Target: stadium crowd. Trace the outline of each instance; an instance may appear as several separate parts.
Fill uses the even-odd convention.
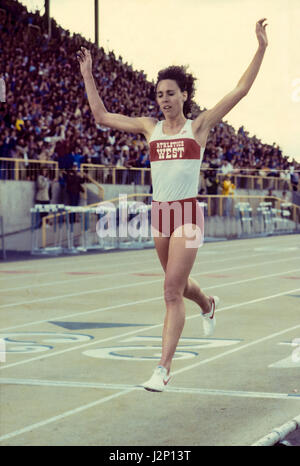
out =
[[[83,82],[75,54],[81,45],[88,47],[93,55],[93,72],[105,105],[112,112],[118,112],[131,116],[146,115],[160,117],[154,94],[154,83],[148,82],[144,72],[135,70],[112,52],[107,53],[77,34],[72,35],[52,21],[52,33],[49,39],[45,17],[38,12],[29,14],[26,7],[14,0],[2,0],[0,12],[0,75],[6,82],[6,102],[0,104],[0,157],[58,161],[61,170],[66,170],[82,163],[89,163],[122,167],[149,167],[148,146],[143,136],[114,131],[96,124],[89,108]],[[299,164],[285,156],[277,144],[265,144],[255,136],[251,137],[242,125],[237,131],[224,120],[211,131],[204,155],[203,168],[212,168],[203,174],[205,190],[212,189],[217,171],[225,175],[233,173],[285,177],[297,190]],[[194,118],[203,109],[195,104],[190,118]]]

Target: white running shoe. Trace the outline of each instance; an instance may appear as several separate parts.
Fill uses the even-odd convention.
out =
[[[171,376],[167,374],[167,369],[162,366],[157,366],[151,378],[146,382],[141,385],[144,388],[149,391],[156,392],[162,392],[164,391],[167,384],[170,380]]]
[[[206,336],[210,336],[213,334],[216,324],[216,322],[215,311],[218,306],[220,300],[219,297],[215,296],[209,296],[212,305],[211,307],[211,311],[208,313],[202,314],[203,320],[203,325],[204,335]]]

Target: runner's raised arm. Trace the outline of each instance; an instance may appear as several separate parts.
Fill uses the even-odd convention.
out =
[[[139,133],[144,134],[147,139],[151,134],[155,125],[156,121],[154,118],[146,117],[131,117],[120,114],[110,113],[106,108],[97,90],[92,71],[92,59],[90,51],[84,47],[82,47],[77,53],[77,57],[80,64],[80,68],[84,81],[90,107],[96,122],[105,126],[119,130],[134,133]]]

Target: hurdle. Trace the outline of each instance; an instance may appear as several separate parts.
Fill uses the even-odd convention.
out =
[[[241,234],[238,236],[247,236],[252,234],[253,230],[253,226],[252,209],[249,202],[239,202],[235,204],[236,220],[240,222],[241,228]]]
[[[120,249],[142,249],[146,247],[154,247],[154,242],[151,233],[151,206],[137,201],[127,201],[123,204],[121,200],[118,212],[118,224],[119,246]]]
[[[63,253],[62,240],[63,239],[62,232],[62,228],[63,224],[62,219],[62,215],[64,211],[65,206],[62,204],[49,204],[45,205],[41,204],[35,204],[35,206],[30,209],[31,217],[31,254],[34,255],[44,254],[57,255]],[[47,219],[51,213],[50,217],[53,218],[53,245],[47,247],[39,246],[40,240],[40,228],[44,225],[44,229],[47,228],[46,219],[42,214],[48,214]]]
[[[272,206],[272,202],[261,202],[260,201],[259,206],[257,209],[258,214],[258,218],[260,225],[262,234],[263,233],[268,234],[272,234],[273,232],[273,217],[272,219],[273,214],[271,210]]]
[[[96,205],[86,206],[69,206],[58,204],[45,205],[37,204],[31,209],[31,254],[36,255],[41,255],[77,254],[91,250],[107,251],[117,249],[141,249],[155,246],[151,233],[151,205],[146,205],[141,202],[126,200],[126,204],[122,205],[122,200],[118,207],[114,205],[113,201],[104,201]]]

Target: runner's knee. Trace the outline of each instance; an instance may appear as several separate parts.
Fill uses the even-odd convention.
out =
[[[184,285],[180,284],[178,280],[170,278],[166,278],[164,284],[164,296],[165,302],[174,302],[182,300],[184,291]]]

